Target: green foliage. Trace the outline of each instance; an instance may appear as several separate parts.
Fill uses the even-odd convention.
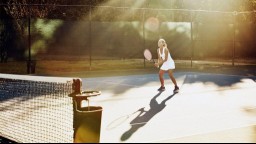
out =
[[[55,26],[48,19],[68,21],[83,21],[87,22],[91,20],[96,23],[99,22],[144,22],[151,17],[157,18],[161,23],[168,22],[190,22],[191,20],[196,23],[218,23],[233,24],[234,17],[232,13],[225,14],[213,12],[214,11],[236,12],[249,11],[256,11],[256,0],[2,0],[0,3],[0,25],[0,46],[3,52],[3,48],[10,50],[15,47],[17,51],[11,52],[16,54],[18,49],[25,55],[27,47],[28,25],[28,18],[30,17],[34,20],[30,22],[32,26],[39,26],[40,31],[35,32],[33,36],[37,36],[42,38],[50,39],[55,31],[51,26]],[[254,22],[256,19],[256,13],[241,13],[236,17],[238,22]],[[36,41],[31,47],[46,47],[43,41]],[[118,42],[114,42],[116,47],[109,47],[109,49],[113,50],[117,47],[125,47],[120,45]],[[212,11],[210,12],[192,12],[188,10],[199,10]],[[46,19],[45,23],[40,23],[37,19]],[[180,11],[177,9],[182,9],[188,11]],[[174,11],[166,10],[168,9],[172,9]],[[154,32],[152,35],[156,35]]]
[[[29,11],[31,16],[35,18],[67,19],[78,20],[78,19],[89,20],[90,18],[90,10],[92,10],[92,19],[95,21],[119,21],[142,20],[143,14],[144,9],[133,9],[136,8],[146,8],[159,9],[146,12],[151,13],[155,11],[159,15],[165,20],[170,19],[170,10],[169,15],[162,9],[176,9],[197,10],[220,11],[226,11],[230,12],[237,11],[251,11],[256,9],[256,0],[71,0],[29,0],[3,0],[4,6],[4,8],[9,15],[16,19],[29,17]],[[174,20],[179,21],[189,21],[190,14],[187,12],[175,11],[171,11],[175,16]],[[126,13],[130,14],[125,17],[120,17]],[[242,17],[250,17],[245,15]],[[112,5],[116,8],[111,8]],[[249,20],[246,18],[243,20]]]

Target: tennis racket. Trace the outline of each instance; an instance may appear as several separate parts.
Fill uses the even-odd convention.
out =
[[[152,54],[149,49],[145,49],[144,51],[144,55],[145,59],[149,61],[154,63],[155,64],[154,58],[153,60],[152,58]],[[159,67],[159,66],[158,65],[158,67]]]

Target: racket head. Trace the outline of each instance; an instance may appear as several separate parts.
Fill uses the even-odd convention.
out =
[[[149,61],[153,60],[152,59],[152,54],[149,49],[145,49],[144,51],[144,55],[145,59],[147,59]]]

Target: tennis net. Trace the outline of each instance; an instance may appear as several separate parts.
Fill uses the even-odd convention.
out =
[[[81,91],[81,80],[76,78],[49,77],[37,76],[14,75],[8,74],[0,74],[0,136],[4,137],[17,142],[28,143],[65,143],[73,143],[74,134],[73,122],[74,118],[73,103],[72,98],[68,95]]]

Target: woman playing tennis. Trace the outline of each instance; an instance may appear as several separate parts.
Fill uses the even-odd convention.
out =
[[[160,47],[157,49],[158,57],[158,61],[159,62],[155,63],[156,68],[157,67],[161,66],[159,72],[159,79],[161,83],[161,87],[157,90],[160,91],[164,91],[165,89],[164,80],[163,76],[166,71],[168,71],[169,76],[172,81],[174,85],[174,93],[177,93],[179,90],[179,86],[178,88],[177,83],[173,75],[173,71],[175,68],[175,64],[171,56],[167,47],[167,45],[164,39],[159,39],[158,43],[158,47]]]

